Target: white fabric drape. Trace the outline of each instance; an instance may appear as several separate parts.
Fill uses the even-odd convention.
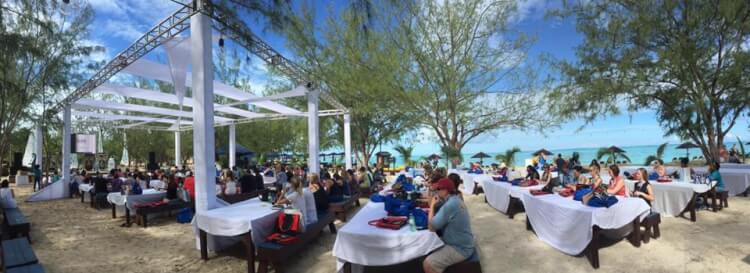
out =
[[[695,193],[702,193],[709,190],[708,186],[703,184],[696,184],[680,182],[661,183],[656,181],[650,181],[655,199],[651,204],[653,210],[667,216],[677,216],[687,207]],[[634,189],[635,181],[627,180],[625,182],[628,192],[632,192]]]
[[[379,219],[387,216],[383,203],[368,202],[349,222],[338,231],[332,254],[337,258],[337,271],[341,272],[344,262],[351,262],[353,271],[360,269],[357,265],[376,266],[399,264],[428,254],[443,245],[442,240],[433,232],[426,230],[412,232],[408,225],[398,230],[381,229],[368,224],[369,221]]]
[[[620,202],[609,208],[595,208],[584,205],[579,201],[574,201],[572,197],[564,198],[556,194],[534,196],[525,191],[522,195],[527,217],[539,239],[564,253],[571,255],[576,255],[581,253],[591,241],[593,234],[592,227],[596,225],[603,229],[617,229],[629,224],[637,217],[645,217],[649,212],[649,206],[640,198],[618,198]]]

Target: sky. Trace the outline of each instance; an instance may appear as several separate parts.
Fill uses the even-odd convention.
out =
[[[653,110],[608,117],[603,120],[599,120],[579,131],[584,122],[575,120],[564,123],[557,129],[550,129],[543,132],[533,131],[497,131],[477,138],[465,147],[464,153],[473,153],[481,151],[492,153],[503,151],[513,146],[518,146],[525,151],[544,147],[550,149],[581,148],[592,148],[612,145],[627,146],[654,145],[665,142],[680,143],[680,139],[673,137],[666,137],[656,121]],[[127,47],[149,29],[177,9],[179,5],[167,0],[88,0],[95,12],[95,18],[91,28],[91,35],[88,43],[103,45],[107,50],[103,53],[91,57],[98,60],[108,60]],[[575,23],[572,19],[553,19],[545,18],[545,13],[549,10],[559,7],[559,0],[519,0],[518,5],[518,13],[510,20],[517,30],[536,37],[536,43],[529,49],[529,59],[536,62],[541,54],[547,54],[556,59],[575,61],[574,48],[583,41],[581,35],[576,32]],[[414,155],[424,155],[440,151],[436,141],[428,130],[422,130],[419,138],[415,140],[404,140],[400,143],[384,145],[383,150],[389,150],[395,144],[415,145]],[[262,23],[251,23],[249,27],[273,47],[289,58],[294,59],[290,54],[283,38],[264,27]],[[261,87],[267,79],[265,67],[254,56],[242,69],[252,75],[250,83]],[[745,117],[738,121],[728,137],[732,142],[738,136],[745,140],[750,140],[750,120]],[[319,1],[316,10],[319,15],[325,16],[329,1]],[[147,57],[165,60],[162,54],[158,50]],[[335,0],[333,5],[346,5],[349,1]]]

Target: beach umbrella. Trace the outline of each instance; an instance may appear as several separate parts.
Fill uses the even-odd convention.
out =
[[[686,156],[688,159],[689,161],[689,150],[693,148],[698,148],[700,147],[690,142],[685,142],[687,143],[683,143],[676,147],[678,149],[685,149],[686,151]]]
[[[606,149],[610,152],[611,152],[613,157],[614,157],[612,161],[615,162],[616,162],[616,156],[619,154],[624,154],[626,151],[618,147],[613,145]],[[629,162],[629,159],[628,160]]]
[[[549,151],[543,148],[544,149],[541,149],[533,153],[534,156],[537,156],[541,154],[547,155],[551,155],[553,154]]]
[[[491,156],[482,152],[480,152],[472,156],[472,158],[479,158],[480,160],[480,165],[482,164],[483,158],[488,158]]]
[[[440,156],[436,154],[432,154],[427,158],[430,159],[442,159],[441,156]]]

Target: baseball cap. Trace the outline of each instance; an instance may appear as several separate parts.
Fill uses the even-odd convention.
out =
[[[432,189],[437,190],[447,190],[451,192],[455,191],[455,186],[453,182],[453,181],[448,178],[443,178],[432,184]]]

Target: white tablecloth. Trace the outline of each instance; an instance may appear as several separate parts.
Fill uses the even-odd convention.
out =
[[[80,193],[84,198],[84,202],[86,200],[90,200],[91,198],[91,190],[93,189],[93,185],[91,184],[79,184],[79,191]],[[88,198],[89,199],[85,199],[87,196]]]
[[[709,190],[708,186],[704,184],[696,184],[681,182],[676,182],[662,183],[655,181],[650,181],[655,199],[651,204],[653,211],[654,211],[667,216],[677,216],[687,207],[692,198],[695,193],[702,193]],[[625,180],[625,184],[628,192],[633,192],[635,181],[631,180]]]
[[[572,197],[564,198],[556,194],[534,196],[525,191],[522,195],[527,217],[539,238],[546,243],[563,252],[570,255],[576,255],[581,253],[592,239],[593,234],[592,227],[595,225],[603,229],[615,229],[623,227],[630,223],[637,217],[645,217],[649,212],[649,206],[640,198],[619,198],[618,203],[609,208],[595,208],[584,205],[579,201],[574,201]]]
[[[164,185],[164,183],[160,180],[150,180],[149,185],[150,188],[157,188],[155,189],[165,188]]]
[[[107,201],[112,204],[118,206],[125,206],[132,211],[134,210],[134,206],[140,204],[149,202],[153,202],[163,200],[166,195],[166,192],[161,192],[154,189],[144,189],[142,195],[123,195],[119,192],[115,192],[107,194]]]
[[[750,169],[746,169],[737,167],[732,169],[733,168],[724,168],[725,164],[721,164],[720,173],[725,184],[725,188],[729,193],[730,196],[734,196],[742,193],[750,187]],[[696,167],[698,168],[693,168],[695,172],[704,174],[708,172],[707,167]]]
[[[252,231],[251,237],[254,242],[260,242],[264,241],[266,237],[274,231],[276,219],[281,211],[272,209],[272,204],[265,202],[261,202],[258,197],[238,203],[232,205],[203,212],[198,212],[195,216],[197,227],[211,235],[226,236],[237,236]]]
[[[30,176],[26,175],[16,175],[15,177],[15,181],[16,185],[26,185],[30,184]]]
[[[274,177],[263,176],[263,181],[266,186],[273,184],[276,182],[276,178]]]
[[[426,230],[412,232],[407,224],[399,231],[379,228],[369,225],[368,221],[379,219],[387,216],[383,203],[368,202],[351,220],[338,231],[332,254],[337,258],[337,270],[341,272],[344,262],[350,262],[354,272],[362,268],[357,265],[374,266],[379,266],[399,264],[426,255],[443,245],[442,240],[433,232]]]
[[[503,213],[507,213],[510,197],[518,198],[520,199],[523,192],[527,192],[531,189],[541,189],[544,185],[539,185],[528,187],[513,186],[509,183],[505,182],[487,181],[483,181],[482,186],[483,187],[485,196],[489,205]]]

